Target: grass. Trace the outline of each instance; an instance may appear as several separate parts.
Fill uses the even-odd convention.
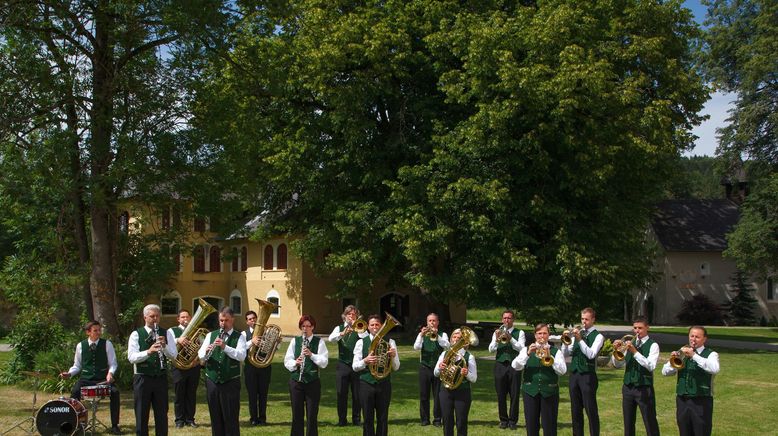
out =
[[[778,328],[774,327],[705,327],[710,338],[751,342],[778,343]],[[688,327],[652,327],[650,332],[661,333],[678,334],[684,336],[688,334]]]
[[[759,434],[771,434],[778,425],[778,417],[774,412],[773,402],[778,383],[774,378],[774,368],[778,367],[778,353],[720,350],[722,371],[715,379],[714,435]],[[390,411],[390,434],[440,435],[441,429],[419,426],[417,380],[418,355],[410,346],[401,344],[400,351],[402,364],[399,372],[392,375],[393,393]],[[288,375],[281,362],[284,349],[275,356],[268,410],[269,427],[246,427],[248,417],[245,387],[240,390],[243,398],[240,414],[242,434],[289,435],[291,416],[287,381]],[[489,360],[478,359],[478,382],[473,385],[473,403],[471,407],[469,432],[473,435],[490,435],[499,430],[492,374],[493,363]],[[606,368],[599,370],[600,383],[598,398],[603,435],[623,435],[620,391],[623,372]],[[328,367],[322,371],[323,389],[319,417],[319,430],[322,435],[361,435],[361,429],[357,427],[334,427],[337,420],[334,383],[336,362],[333,357]],[[0,386],[0,428],[6,429],[29,414],[32,390],[26,383],[14,386]],[[675,377],[662,377],[658,368],[656,373],[657,409],[660,428],[664,434],[678,434],[674,419],[675,407]],[[172,390],[170,394],[170,410],[168,414],[172,435],[210,435],[207,405],[204,398],[205,384],[201,383],[198,397],[197,420],[202,426],[197,429],[177,430],[173,428]],[[559,435],[571,435],[569,399],[567,392],[567,376],[562,376]],[[132,391],[124,390],[121,395],[122,409],[121,423],[126,435],[134,432],[134,415],[132,407]],[[98,415],[103,422],[109,422],[107,403],[102,405]],[[39,404],[57,397],[56,393],[38,393]],[[477,357],[488,356],[485,345],[474,351]],[[743,410],[743,406],[747,406],[747,419],[740,413],[726,413],[730,410]],[[661,363],[666,359],[671,348],[663,349]],[[523,403],[520,409],[520,424],[523,432]],[[9,353],[0,353],[0,361],[6,360]],[[642,425],[638,418],[638,434],[642,433]]]

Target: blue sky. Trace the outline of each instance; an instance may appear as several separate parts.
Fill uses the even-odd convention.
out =
[[[717,144],[716,129],[726,124],[727,112],[731,106],[735,98],[735,94],[725,94],[717,91],[706,104],[702,112],[710,116],[708,120],[695,128],[693,132],[698,138],[695,143],[695,149],[684,154],[688,156],[695,155],[701,155],[714,156]],[[699,0],[686,0],[683,5],[693,11],[696,21],[701,24],[704,21],[706,13],[706,7],[702,5]]]

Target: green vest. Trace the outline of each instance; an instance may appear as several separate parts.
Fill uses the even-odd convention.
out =
[[[205,366],[205,371],[206,377],[216,383],[224,383],[233,379],[240,377],[240,361],[231,358],[225,354],[221,347],[214,347],[212,352]],[[241,335],[237,330],[233,329],[232,333],[226,340],[226,345],[232,348],[237,348],[238,343]],[[209,344],[213,344],[218,336],[218,330],[215,334],[210,334],[210,340]]]
[[[386,377],[379,381],[373,376],[369,370],[369,367],[367,367],[359,373],[359,378],[364,381],[370,384],[376,384],[380,382],[389,381],[391,378],[391,373]],[[372,341],[369,334],[362,339],[362,352],[363,358],[367,356]]]
[[[156,376],[163,375],[165,370],[167,367],[167,357],[162,353],[152,353],[145,361],[135,364],[136,373],[145,375]],[[139,351],[145,351],[149,349],[151,345],[149,341],[150,335],[146,330],[144,326],[136,330],[139,341]],[[158,332],[159,336],[166,337],[166,330],[159,327]],[[159,360],[161,354],[164,365],[162,369]]]
[[[429,368],[434,368],[438,358],[444,349],[437,341],[432,341],[427,337],[423,335],[423,340],[422,347],[420,351],[420,363],[425,366]]]
[[[580,341],[576,341],[573,345],[571,364],[571,373],[591,373],[596,372],[596,357],[593,359],[588,359],[580,349]],[[596,329],[593,329],[583,340],[590,349],[599,333]]]
[[[498,342],[495,361],[498,362],[507,362],[509,363],[518,356],[519,352],[515,350],[509,341],[507,344],[501,344]],[[520,330],[514,327],[511,333],[511,335],[514,339],[518,340],[520,336]]]
[[[296,381],[300,381],[303,383],[309,383],[318,379],[319,379],[319,367],[309,358],[305,356],[303,367],[302,379],[300,379],[300,368],[298,367],[293,371],[291,372],[290,379]],[[294,337],[294,356],[301,356],[303,341],[302,337]],[[316,336],[313,336],[308,347],[316,355],[319,347],[320,338]]]
[[[523,370],[523,388],[524,392],[533,397],[539,393],[545,398],[559,394],[558,374],[554,371],[553,367],[547,367],[543,365],[538,357],[534,353],[529,355],[529,359]],[[551,356],[556,357],[557,348],[551,346],[549,350]]]
[[[353,362],[353,351],[356,344],[359,339],[359,335],[353,331],[351,331],[338,341],[337,340],[338,345],[339,357],[338,356],[339,361],[351,366]],[[341,327],[341,331],[346,328],[345,322]]]
[[[171,331],[173,332],[175,338],[178,339],[182,334],[184,330],[179,326],[174,326],[176,327],[171,327]]]
[[[653,386],[653,372],[648,370],[637,362],[632,353],[628,352],[625,355],[625,360],[626,366],[624,376],[624,385],[636,387],[637,386]],[[650,349],[654,341],[649,338],[638,349],[640,354],[647,357],[650,353]]]
[[[704,397],[708,397],[712,396],[712,375],[701,369],[693,359],[686,358],[684,368],[678,370],[678,374],[676,392],[678,396]],[[706,347],[700,355],[706,359],[711,354],[712,350]]]
[[[81,364],[82,362],[81,375],[82,379],[92,380],[103,379],[107,373],[109,368],[108,363],[106,347],[107,343],[105,339],[100,338],[97,343],[94,352],[90,349],[88,340],[86,339],[81,342]]]

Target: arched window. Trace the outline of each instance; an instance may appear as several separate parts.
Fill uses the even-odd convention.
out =
[[[231,291],[230,297],[230,306],[237,316],[243,312],[242,307],[242,292],[236,288]]]
[[[240,270],[243,271],[247,271],[247,263],[248,265],[247,258],[247,246],[246,248],[245,246],[241,248],[240,259],[241,265]]]
[[[177,291],[173,291],[168,294],[164,296],[160,299],[160,306],[162,315],[178,315],[181,308],[181,296]]]
[[[206,247],[202,246],[195,247],[193,255],[194,255],[193,264],[193,271],[199,273],[205,272],[205,248]]]
[[[127,234],[129,230],[129,212],[127,211],[123,211],[119,216],[118,221],[118,225],[119,233],[122,234]]]
[[[275,304],[277,306],[275,310],[271,313],[271,317],[280,317],[280,296],[278,292],[273,287],[266,293],[266,300],[271,303]]]
[[[274,251],[272,245],[269,244],[265,246],[264,252],[264,256],[263,269],[268,270],[272,270],[273,268],[274,261],[273,260],[273,253]]]
[[[237,249],[233,247],[231,251],[231,272],[235,272],[239,271],[239,267],[240,263],[239,253]]]
[[[221,272],[221,256],[220,258],[221,248],[215,245],[210,247],[210,257],[209,268],[210,272]]]
[[[170,217],[169,210],[168,208],[164,208],[161,213],[161,228],[166,230],[170,228]]]
[[[283,270],[287,269],[287,245],[282,243],[278,246],[277,251],[277,269],[283,269]]]

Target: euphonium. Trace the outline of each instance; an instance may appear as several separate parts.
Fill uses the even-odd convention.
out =
[[[252,344],[247,353],[247,360],[254,366],[258,368],[263,368],[270,365],[276,350],[281,341],[281,330],[279,326],[272,324],[267,324],[268,319],[274,310],[278,307],[276,304],[256,298],[259,305],[257,317],[252,337]],[[254,345],[253,343],[253,338],[260,338],[260,345]]]
[[[552,366],[554,363],[554,358],[550,354],[550,347],[548,342],[536,342],[537,347],[535,352],[538,359],[540,359],[542,365],[548,367]]]
[[[447,365],[440,373],[440,378],[441,382],[446,389],[452,390],[458,388],[466,377],[462,375],[462,368],[467,367],[468,363],[459,353],[459,350],[467,347],[473,342],[475,335],[471,329],[465,326],[460,327],[461,336],[459,340],[451,346],[444,356],[443,362]]]
[[[682,350],[687,346],[694,348],[690,344],[683,347],[677,351],[678,355],[670,357],[669,362],[672,367],[676,369],[680,369],[684,368],[687,357],[684,355]]]
[[[512,338],[509,332],[508,331],[504,326],[500,326],[500,328],[496,330],[496,338],[497,342],[501,344],[505,344],[509,343]]]
[[[203,340],[208,335],[208,329],[198,327],[211,313],[217,312],[215,308],[201,298],[198,298],[199,305],[193,317],[182,333],[181,337],[189,339],[188,345],[183,345],[177,344],[178,355],[173,362],[174,366],[179,369],[184,370],[192,368],[199,363],[198,352]]]
[[[633,335],[624,335],[620,340],[621,343],[619,347],[614,347],[612,354],[615,360],[621,361],[624,360],[628,348],[625,342],[632,341],[635,339]]]
[[[375,379],[380,380],[386,377],[391,373],[392,369],[391,359],[388,354],[390,348],[388,342],[382,339],[390,330],[396,326],[401,326],[401,323],[394,318],[391,314],[385,311],[385,316],[386,320],[379,330],[376,334],[370,345],[367,355],[372,354],[378,358],[375,363],[369,364],[368,367],[371,374]]]
[[[569,330],[564,330],[561,336],[561,342],[568,346],[572,344],[574,335],[573,334],[573,330],[582,330],[582,326],[578,325]]]

